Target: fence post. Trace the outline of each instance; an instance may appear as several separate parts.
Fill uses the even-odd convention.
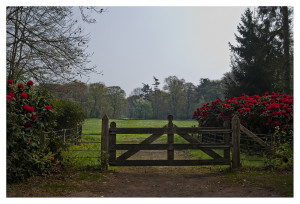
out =
[[[101,141],[101,167],[103,170],[107,170],[108,166],[108,160],[109,142],[109,119],[106,113],[102,119],[102,124]]]
[[[240,161],[240,121],[237,115],[235,115],[232,119],[232,154],[232,168],[235,169],[240,167],[241,166]]]
[[[111,122],[110,124],[109,133],[109,163],[115,163],[116,161],[116,124],[115,122]]]
[[[224,143],[227,147],[227,144],[229,147],[230,143],[230,133],[226,133],[224,136]],[[230,149],[224,149],[224,159],[230,161]],[[230,129],[230,121],[224,121],[223,127],[226,129]]]
[[[173,117],[172,115],[168,115],[168,126],[167,130],[168,134],[168,142],[169,146],[167,158],[169,160],[174,160],[174,149],[175,148],[171,147],[174,143],[174,138],[173,123],[172,124]]]

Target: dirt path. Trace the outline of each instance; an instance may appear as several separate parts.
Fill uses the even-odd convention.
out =
[[[280,197],[280,195],[272,190],[249,185],[246,182],[240,185],[230,183],[222,173],[210,173],[210,167],[200,167],[118,167],[118,171],[109,173],[104,180],[94,185],[92,190],[73,193],[66,195],[68,197]],[[165,159],[165,154],[158,151],[153,151],[150,155],[150,159]],[[177,152],[174,159],[178,159],[189,156],[188,152]],[[136,158],[145,158],[147,154],[141,152],[134,157]]]

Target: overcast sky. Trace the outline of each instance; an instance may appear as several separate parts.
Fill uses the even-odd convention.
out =
[[[235,43],[234,35],[237,31],[237,26],[240,22],[241,16],[247,7],[195,7],[103,7],[107,11],[100,15],[92,15],[98,22],[92,25],[84,25],[86,33],[90,33],[91,39],[89,45],[90,52],[95,52],[91,59],[92,63],[98,66],[97,70],[103,72],[103,75],[99,75],[91,74],[88,83],[97,82],[104,82],[106,86],[119,86],[126,91],[127,97],[135,87],[141,87],[142,83],[153,84],[153,76],[159,79],[162,85],[166,77],[175,75],[179,78],[198,85],[200,78],[221,79],[224,73],[230,71],[230,55],[228,42]],[[86,77],[81,80],[87,82]]]

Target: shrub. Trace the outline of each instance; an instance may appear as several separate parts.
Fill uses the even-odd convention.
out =
[[[85,116],[80,106],[70,101],[64,100],[52,100],[53,107],[54,107],[57,114],[56,113],[56,118],[57,124],[55,128],[56,130],[77,128],[77,126],[82,124],[85,119]]]
[[[266,155],[264,159],[266,164],[266,166],[276,169],[281,170],[289,170],[293,169],[293,142],[292,138],[287,137],[287,135],[293,135],[291,129],[289,133],[286,133],[288,132],[282,130],[280,131],[279,127],[276,127],[273,136],[273,142],[272,146],[273,148],[273,154],[267,155]]]
[[[193,118],[197,120],[201,126],[222,125],[224,120],[231,120],[234,114],[238,115],[240,119],[242,124],[251,130],[257,133],[267,133],[274,132],[274,127],[279,126],[283,130],[288,131],[293,129],[293,95],[289,95],[278,93],[273,92],[270,94],[266,93],[262,96],[255,95],[249,96],[243,94],[239,97],[232,97],[223,101],[219,100],[216,100],[210,103],[205,104],[194,112]]]
[[[7,171],[7,182],[9,183],[16,182],[33,175],[48,172],[49,169],[54,162],[49,159],[55,157],[56,152],[51,152],[48,145],[51,144],[51,140],[47,143],[45,147],[41,146],[39,139],[42,131],[51,131],[55,124],[55,116],[53,111],[48,107],[52,107],[49,103],[50,96],[44,91],[36,87],[33,87],[33,81],[28,81],[26,85],[20,84],[13,84],[13,80],[8,80],[7,91],[7,166],[6,164]]]

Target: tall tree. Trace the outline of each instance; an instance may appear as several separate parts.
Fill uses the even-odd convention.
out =
[[[121,115],[125,113],[125,111],[123,111],[127,108],[124,106],[127,106],[127,102],[125,98],[126,95],[124,90],[123,90],[118,86],[110,86],[112,87],[107,87],[107,93],[109,100],[110,105],[112,109],[112,118],[117,118],[121,116]]]
[[[89,99],[90,105],[89,103],[90,109],[90,117],[100,118],[101,117],[106,113],[108,113],[109,105],[107,96],[108,92],[107,88],[104,84],[100,83],[91,83],[93,84],[89,84]]]
[[[197,103],[197,95],[196,86],[192,83],[189,82],[184,84],[185,85],[186,99],[186,109],[185,107],[186,113],[186,117],[188,118],[192,118],[193,111],[194,111],[196,107],[195,106]]]
[[[141,87],[142,94],[140,95],[143,99],[147,100],[151,100],[150,97],[151,92],[152,94],[152,90],[150,86],[148,85],[150,84],[146,84],[142,83],[143,85],[142,89]]]
[[[273,61],[273,66],[276,70],[275,71],[275,77],[277,87],[282,87],[278,90],[291,94],[293,91],[293,23],[293,8],[285,6],[277,7],[258,7],[258,16],[261,21],[261,26],[265,32],[267,29],[267,34],[277,42],[276,47],[274,44],[272,49],[277,50],[277,61]]]
[[[184,104],[186,103],[186,95],[185,88],[184,83],[185,85],[185,80],[183,79],[179,79],[175,76],[170,76],[165,79],[165,84],[163,88],[168,92],[170,100],[170,107],[171,113],[176,119],[178,115],[179,116],[185,115],[184,106],[185,108]]]
[[[158,119],[160,109],[161,105],[161,94],[160,90],[158,86],[160,85],[159,79],[158,79],[154,76],[153,75],[154,83],[152,85],[154,86],[154,90],[152,94],[151,95],[152,107],[153,113],[153,117],[156,119]]]
[[[8,78],[14,80],[23,80],[31,78],[38,82],[65,80],[72,80],[77,76],[85,75],[94,70],[95,66],[88,66],[90,54],[86,52],[89,36],[84,34],[77,20],[73,19],[73,7],[29,7],[21,6],[19,7],[7,7],[6,12],[6,70]],[[86,7],[101,13],[101,10],[97,11],[92,7]],[[88,20],[86,15],[86,22],[93,22]]]
[[[239,34],[235,34],[237,45],[235,46],[229,43],[231,54],[232,52],[231,66],[232,78],[225,78],[224,80],[227,91],[227,95],[236,94],[238,95],[244,92],[247,94],[259,94],[272,90],[273,75],[272,70],[268,66],[269,59],[267,58],[268,54],[268,49],[265,49],[271,41],[267,41],[262,37],[258,31],[258,21],[253,18],[253,12],[248,8],[242,16],[241,21],[237,28]],[[231,90],[235,90],[240,93],[232,93]],[[233,87],[229,86],[232,85]]]

